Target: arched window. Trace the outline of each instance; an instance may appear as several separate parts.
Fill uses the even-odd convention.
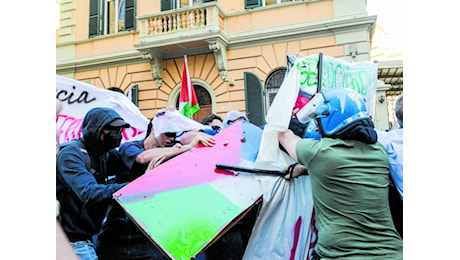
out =
[[[201,80],[197,79],[192,79],[192,83],[197,97],[200,108],[198,112],[193,115],[193,119],[198,122],[201,122],[201,119],[211,114],[215,111],[215,96],[213,96],[213,92],[211,87],[205,82]],[[179,101],[181,84],[178,84],[171,93],[169,99],[168,104],[173,105],[179,110]]]
[[[286,68],[279,68],[274,71],[270,73],[265,82],[265,87],[266,91],[265,100],[266,110],[267,112],[274,99],[284,79],[286,72]]]

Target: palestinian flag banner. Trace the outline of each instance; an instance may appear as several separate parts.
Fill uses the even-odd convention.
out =
[[[200,145],[165,162],[131,182],[113,194],[116,201],[120,204],[135,223],[146,235],[155,246],[171,259],[193,259],[216,241],[229,230],[254,207],[260,205],[263,192],[261,184],[254,175],[243,173],[237,174],[227,171],[216,169],[217,163],[222,164],[240,166],[251,166],[256,157],[259,147],[262,130],[258,127],[247,122],[237,122],[214,136],[216,143],[212,148]],[[301,206],[302,211],[305,205]]]
[[[182,77],[180,97],[179,100],[179,109],[180,113],[189,118],[192,118],[192,115],[197,112],[200,108],[198,102],[192,83],[189,71],[188,69],[187,58],[188,57],[184,56],[184,64]]]

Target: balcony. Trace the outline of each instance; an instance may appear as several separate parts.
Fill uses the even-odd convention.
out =
[[[214,52],[217,66],[221,77],[225,80],[227,73],[227,67],[226,54],[228,42],[228,37],[225,32],[226,26],[226,18],[222,10],[216,2],[212,2],[192,7],[166,11],[155,14],[140,16],[137,19],[140,25],[139,32],[139,40],[134,46],[142,55],[151,62],[152,74],[158,86],[162,83],[161,75],[162,71],[162,63],[164,59],[170,59],[180,57],[186,55],[196,55]]]

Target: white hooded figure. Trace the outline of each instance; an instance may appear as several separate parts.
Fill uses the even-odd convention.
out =
[[[244,121],[249,122],[249,121],[248,117],[241,112],[236,110],[232,110],[232,111],[227,112],[222,124],[222,129],[224,129],[228,127],[234,123],[240,121]]]
[[[158,136],[163,133],[171,132],[178,133],[186,131],[208,129],[209,127],[204,125],[184,116],[178,111],[168,111],[161,108],[156,114],[152,121],[155,136],[159,137]]]

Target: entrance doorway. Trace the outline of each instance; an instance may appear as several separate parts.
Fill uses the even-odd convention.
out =
[[[213,113],[212,106],[212,99],[210,94],[206,88],[202,86],[197,84],[193,84],[194,89],[197,97],[200,110],[193,115],[192,114],[192,119],[200,123],[202,119],[207,116]],[[175,106],[178,111],[179,109],[180,84],[179,87],[179,91],[177,92],[177,96],[175,99]]]

